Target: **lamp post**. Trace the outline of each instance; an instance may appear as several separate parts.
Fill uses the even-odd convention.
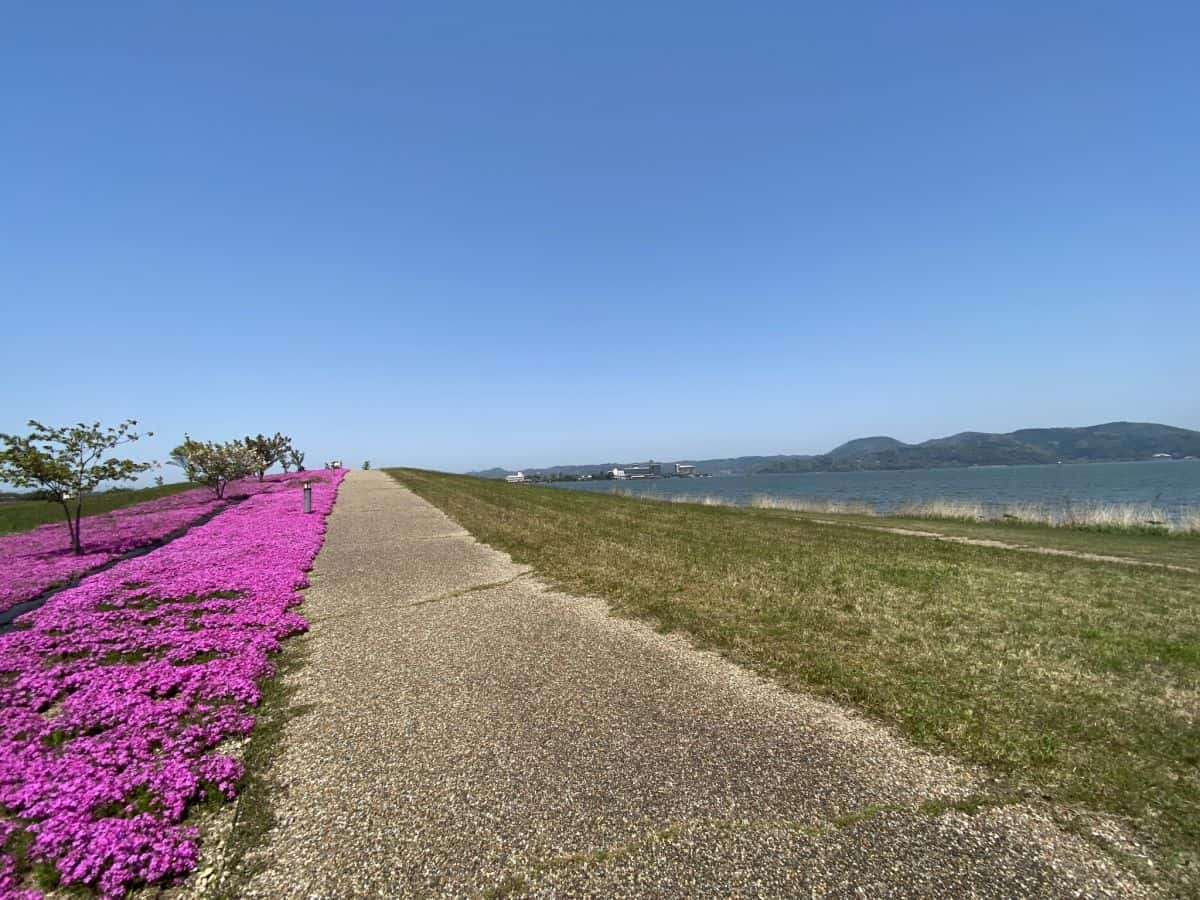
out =
[[[312,512],[312,492],[311,481],[306,479],[302,482],[303,490],[303,511],[306,515]]]

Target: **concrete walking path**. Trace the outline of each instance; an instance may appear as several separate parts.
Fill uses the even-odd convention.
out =
[[[930,809],[929,801],[955,801],[981,789],[971,775],[947,761],[917,752],[886,730],[839,708],[773,687],[723,660],[634,622],[610,617],[600,601],[552,592],[504,554],[480,544],[436,509],[380,472],[353,472],[343,486],[302,612],[311,622],[303,666],[288,677],[302,713],[289,721],[270,774],[278,823],[255,854],[262,867],[242,897],[552,896],[995,896],[1129,896],[1137,887],[1080,841],[1063,835],[1028,809],[1009,807],[975,814]]]

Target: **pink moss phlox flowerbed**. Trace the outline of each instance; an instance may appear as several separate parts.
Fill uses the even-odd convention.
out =
[[[243,767],[221,745],[251,732],[261,681],[274,673],[270,658],[285,637],[306,630],[306,622],[293,611],[323,535],[344,471],[305,473],[313,482],[313,515],[304,515],[298,476],[281,479],[167,545],[89,577],[17,620],[18,629],[0,636],[0,848],[0,898],[40,896],[17,867],[37,866],[56,873],[63,885],[86,884],[106,897],[118,897],[134,885],[179,879],[198,864],[198,833],[181,822],[190,803],[216,795],[233,798]]]
[[[69,533],[64,521],[49,524],[24,532],[0,537],[0,613],[36,596],[49,588],[97,568],[130,551],[153,543],[222,507],[228,501],[218,501],[209,489],[195,489],[96,516],[85,517],[82,521],[83,555],[71,553]],[[261,484],[249,481],[230,487],[229,494],[255,493],[277,482],[277,477]]]
[[[64,522],[47,524],[26,532],[0,537],[0,613],[36,596],[49,588],[96,569],[133,550],[150,545],[222,508],[242,497],[292,484],[298,476],[294,474],[269,476],[262,482],[250,479],[230,484],[222,501],[206,488],[193,490],[82,519],[83,555],[71,553],[69,533]]]

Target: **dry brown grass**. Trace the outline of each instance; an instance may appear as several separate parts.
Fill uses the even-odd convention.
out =
[[[669,495],[617,489],[612,494],[630,499],[711,506],[747,506],[759,509],[785,510],[799,513],[978,522],[1016,522],[1062,528],[1122,531],[1141,531],[1183,534],[1200,534],[1200,509],[1170,510],[1149,504],[1084,503],[1061,507],[1028,503],[1010,504],[998,507],[975,501],[940,499],[902,504],[887,515],[865,501],[757,495],[745,504],[717,495]]]
[[[902,504],[895,512],[896,516],[907,518],[925,518],[980,521],[986,517],[987,513],[983,503],[941,499],[916,503]]]
[[[807,513],[868,516],[874,517],[879,515],[876,509],[869,504],[861,501],[811,498],[784,498],[762,495],[754,497],[748,505],[759,509],[773,509]]]
[[[1089,503],[1054,506],[1031,504],[1010,504],[994,509],[975,502],[938,500],[904,505],[897,510],[896,515],[909,518],[950,519],[977,521],[1009,520],[1054,527],[1108,530],[1157,530],[1176,533],[1200,533],[1200,510],[1179,510],[1175,512],[1149,504]]]

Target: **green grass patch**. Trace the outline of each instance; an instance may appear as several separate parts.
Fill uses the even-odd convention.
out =
[[[914,743],[982,767],[995,778],[997,797],[1034,792],[1067,818],[1104,814],[1128,823],[1151,848],[1172,890],[1195,890],[1200,844],[1200,576],[1183,572],[960,544],[816,521],[805,513],[642,501],[609,495],[525,486],[411,470],[390,470],[392,475],[442,509],[482,541],[504,550],[560,589],[605,598],[617,614],[645,619],[668,631],[678,631],[789,688],[826,696],[894,725]],[[954,523],[955,534],[1000,539],[995,529],[1033,546],[1052,534],[1055,547],[1167,562],[1193,552],[1179,539],[1157,535],[1078,532],[1044,527]]]
[[[29,530],[44,524],[65,524],[65,516],[60,503],[43,500],[18,500],[0,504],[0,534],[12,533]],[[139,489],[117,489],[93,494],[84,500],[84,518],[108,512],[193,489],[196,485],[184,483]]]
[[[294,703],[295,687],[287,683],[288,675],[298,670],[305,662],[307,647],[302,638],[287,643],[275,658],[276,674],[261,685],[262,698],[255,713],[256,721],[242,756],[246,773],[239,787],[236,812],[228,839],[219,852],[220,879],[207,895],[215,900],[231,900],[243,896],[245,886],[264,865],[266,860],[255,857],[276,821],[275,801],[282,788],[272,777],[272,764],[282,751],[282,737],[287,722],[310,711],[310,706]]]
[[[102,805],[93,809],[93,816],[98,819],[105,818],[131,818],[144,813],[158,813],[160,809],[158,801],[146,786],[138,786],[128,797],[123,800]]]

